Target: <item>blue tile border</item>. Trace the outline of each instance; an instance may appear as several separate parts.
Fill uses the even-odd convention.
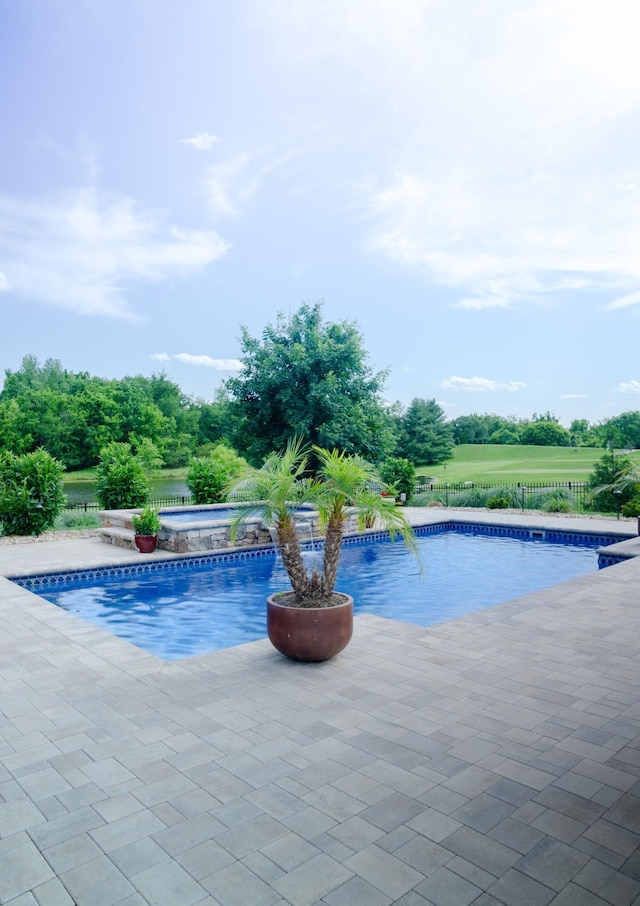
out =
[[[34,591],[58,585],[109,577],[128,577],[147,574],[179,571],[187,567],[202,567],[263,557],[275,557],[276,553],[273,546],[221,552],[216,552],[142,563],[114,565],[12,577],[11,581],[23,588]],[[561,529],[548,530],[531,527],[516,527],[456,521],[414,527],[414,533],[419,537],[450,532],[506,537],[522,540],[542,540],[552,543],[564,544],[569,543],[586,544],[590,547],[606,547],[635,536],[630,535],[577,532]],[[344,546],[360,545],[389,540],[389,532],[377,531],[358,535],[346,536],[343,540]],[[625,558],[600,553],[598,564],[600,568],[621,563]],[[301,547],[308,549],[313,547],[312,542],[304,542]]]

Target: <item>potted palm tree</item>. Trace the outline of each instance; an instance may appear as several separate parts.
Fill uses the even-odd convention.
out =
[[[149,505],[142,509],[140,513],[132,515],[132,522],[134,533],[134,541],[138,550],[142,553],[150,553],[154,551],[157,543],[157,535],[160,528],[160,522],[158,511]]]
[[[394,537],[399,534],[412,549],[416,549],[414,535],[404,513],[379,494],[380,479],[372,466],[359,456],[313,447],[312,451],[318,466],[314,477],[308,475],[309,455],[297,440],[292,440],[283,452],[270,454],[261,468],[247,468],[228,488],[228,496],[239,503],[239,510],[232,527],[232,538],[243,521],[259,514],[269,527],[291,584],[291,590],[270,596],[267,600],[267,631],[272,644],[282,653],[297,661],[322,661],[334,656],[349,643],[353,629],[353,601],[351,596],[334,591],[346,521],[354,517],[361,532],[375,520]],[[324,540],[321,565],[316,559],[309,569],[302,555],[301,543],[296,527],[296,516],[304,503],[315,509]]]

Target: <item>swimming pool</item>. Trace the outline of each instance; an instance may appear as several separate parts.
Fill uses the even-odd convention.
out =
[[[449,524],[417,528],[423,571],[401,542],[392,543],[381,534],[345,540],[337,588],[354,596],[355,613],[370,613],[427,627],[599,569],[597,549],[621,539],[617,536],[594,535]],[[267,595],[289,587],[287,576],[273,549],[250,551],[82,571],[75,574],[54,574],[13,579],[51,602],[161,658],[172,661],[266,637],[265,602]]]

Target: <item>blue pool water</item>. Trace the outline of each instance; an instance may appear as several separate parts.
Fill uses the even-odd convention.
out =
[[[238,506],[219,506],[214,509],[198,508],[193,508],[177,510],[163,510],[160,514],[161,521],[184,524],[198,522],[209,523],[207,522],[227,521],[233,518],[238,511]],[[308,511],[308,508],[302,507],[296,512],[303,514]],[[259,512],[254,518],[261,519]]]
[[[95,570],[80,581],[72,576],[38,577],[18,581],[55,604],[123,638],[154,655],[169,661],[233,646],[266,636],[265,605],[266,595],[289,587],[286,573],[272,551],[254,555],[192,558],[187,565],[174,560],[136,567]],[[556,533],[547,540],[508,536],[498,537],[484,533],[481,528],[453,531],[432,527],[418,538],[422,568],[402,543],[382,540],[345,543],[336,589],[353,595],[356,613],[369,613],[424,626],[436,624],[598,570],[597,548],[620,539],[583,535],[568,543],[563,543],[574,536]]]
[[[164,510],[159,514],[162,521],[169,521],[173,523],[184,523],[225,521],[230,519],[237,513],[237,508],[229,506],[215,509],[198,509],[180,510],[172,511]]]

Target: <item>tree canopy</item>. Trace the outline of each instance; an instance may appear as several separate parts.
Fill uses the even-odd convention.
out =
[[[303,305],[290,317],[279,314],[275,324],[268,323],[259,339],[252,337],[246,328],[242,328],[242,370],[238,376],[227,380],[226,385],[234,413],[234,446],[254,465],[260,464],[272,451],[284,449],[292,437],[297,437],[304,445],[338,449],[347,453],[359,454],[370,461],[380,461],[392,445],[392,422],[380,396],[385,373],[374,374],[368,364],[362,337],[355,324],[345,321],[335,323],[323,321],[322,302]]]
[[[415,464],[433,465],[445,462],[451,458],[454,446],[452,426],[446,422],[444,412],[434,399],[429,400],[414,398],[407,411],[397,421],[398,432],[396,449],[399,455],[408,459]]]

